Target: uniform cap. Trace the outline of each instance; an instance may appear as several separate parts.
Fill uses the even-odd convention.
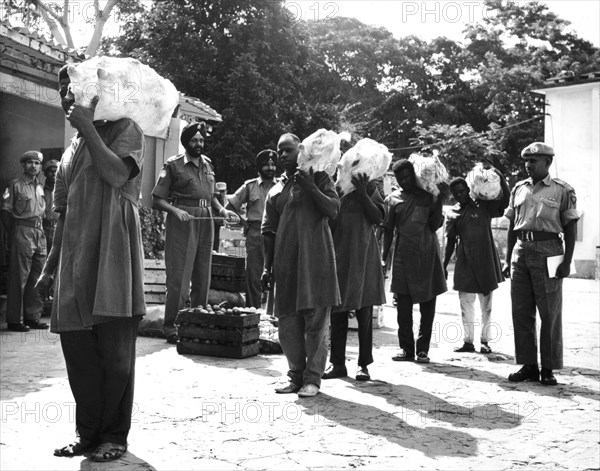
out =
[[[521,153],[521,157],[525,158],[528,156],[549,156],[551,157],[555,155],[552,147],[542,142],[534,142],[523,149]]]
[[[217,191],[223,191],[227,190],[227,184],[224,182],[216,182],[215,186]]]
[[[41,152],[37,151],[28,151],[24,153],[23,153],[21,157],[20,158],[20,162],[23,163],[29,160],[38,160],[41,164],[43,160],[43,156]]]
[[[52,168],[58,168],[59,161],[53,159],[48,161],[43,164],[43,171],[45,172],[47,169]]]

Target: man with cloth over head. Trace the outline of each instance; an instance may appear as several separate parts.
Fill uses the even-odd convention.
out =
[[[327,337],[331,308],[341,303],[336,271],[335,249],[328,221],[336,217],[339,210],[339,198],[333,182],[327,173],[322,171],[306,172],[298,169],[298,158],[300,150],[300,139],[292,133],[281,135],[278,144],[280,161],[285,173],[268,195],[262,225],[265,247],[265,260],[262,281],[264,290],[275,289],[275,311],[279,321],[278,332],[281,345],[288,362],[288,383],[274,391],[280,394],[298,393],[299,397],[312,397],[318,394],[327,360]]]
[[[518,182],[512,190],[509,205],[505,215],[511,221],[508,232],[506,265],[503,272],[506,277],[511,277],[512,314],[514,327],[516,363],[524,365],[518,372],[510,374],[508,379],[513,382],[538,381],[545,385],[556,385],[557,381],[551,370],[563,368],[562,319],[562,279],[569,275],[576,237],[576,221],[580,218],[576,209],[576,197],[574,189],[565,182],[549,175],[549,170],[554,154],[553,148],[543,142],[534,142],[523,149],[521,153],[529,178]],[[540,343],[541,369],[541,381],[537,357],[536,306],[541,320]],[[550,276],[548,268],[548,258],[565,254],[554,275]],[[564,232],[564,248],[560,235]]]
[[[166,293],[164,326],[163,330],[169,343],[176,343],[177,339],[176,329],[174,322],[178,312],[183,308],[186,299],[190,294],[192,306],[206,305],[209,293],[214,231],[212,210],[216,211],[220,217],[235,221],[239,218],[235,213],[224,208],[217,198],[215,188],[215,175],[211,160],[202,153],[207,132],[205,122],[195,122],[188,125],[183,129],[180,140],[185,149],[184,153],[170,157],[165,163],[152,193],[154,208],[167,212],[165,243]]]
[[[98,97],[87,106],[76,103],[70,85],[69,66],[65,65],[59,72],[61,104],[67,119],[77,132],[61,159],[55,182],[53,209],[60,214],[54,233],[54,242],[38,284],[39,289],[47,289],[55,275],[51,325],[51,331],[59,333],[71,390],[76,404],[75,416],[76,440],[54,451],[55,456],[71,457],[91,451],[91,460],[100,462],[116,460],[126,453],[133,406],[137,332],[139,321],[145,313],[143,277],[143,256],[138,204],[141,187],[145,140],[142,129],[128,117],[114,121],[93,120]]]
[[[253,179],[247,180],[235,193],[229,200],[227,208],[239,213],[241,206],[246,202],[246,224],[244,224],[244,234],[246,238],[246,281],[247,285],[246,306],[260,308],[262,297],[261,277],[264,263],[264,245],[261,233],[261,226],[267,194],[276,183],[275,176],[277,160],[277,153],[273,150],[268,149],[260,152],[256,157],[256,165],[259,176]]]
[[[42,297],[34,287],[41,273],[47,254],[46,239],[42,226],[42,221],[46,208],[43,189],[37,177],[40,171],[43,157],[39,151],[27,151],[21,156],[20,161],[23,171],[23,175],[11,183],[4,192],[1,212],[2,222],[11,241],[10,246],[7,298],[7,320],[8,330],[22,332],[26,332],[30,329],[47,329],[48,325],[40,322],[43,305]]]

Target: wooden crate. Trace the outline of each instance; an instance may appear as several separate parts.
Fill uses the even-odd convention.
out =
[[[257,341],[245,345],[241,344],[238,346],[212,345],[208,345],[200,343],[186,342],[182,342],[178,341],[176,346],[178,354],[188,354],[219,357],[228,358],[245,358],[257,355],[259,352],[259,342]]]
[[[259,354],[259,338],[260,334],[258,326],[260,319],[260,313],[245,313],[241,315],[202,313],[196,307],[179,311],[176,322],[178,337],[177,349],[178,353],[233,358],[245,358]]]
[[[164,260],[149,259],[144,261],[144,289],[145,301],[147,305],[159,305],[165,303],[165,296],[166,274],[165,264]]]
[[[234,292],[246,292],[245,258],[226,255],[213,254],[212,258],[211,275],[211,283],[210,285],[211,289]]]

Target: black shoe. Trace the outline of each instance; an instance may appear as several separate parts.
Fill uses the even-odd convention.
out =
[[[356,374],[355,379],[358,381],[368,381],[371,379],[367,368],[366,366],[364,367],[359,367],[359,368]]]
[[[534,381],[539,381],[539,376],[540,374],[537,365],[524,365],[518,372],[510,374],[508,377],[509,381],[513,382]]]
[[[347,375],[347,370],[346,366],[335,365],[331,364],[326,370],[322,376],[322,379],[331,379],[335,378],[346,377]]]
[[[29,332],[30,328],[27,326],[21,323],[16,324],[8,323],[6,328],[10,331],[19,332]]]
[[[393,362],[394,361],[414,361],[414,355],[408,355],[406,351],[402,350],[397,354],[392,357]]]
[[[492,349],[489,346],[487,342],[482,342],[480,352],[484,354],[488,354],[492,353]]]
[[[39,320],[34,320],[36,321],[25,321],[25,325],[31,329],[44,330],[49,328],[49,325],[45,323],[40,322]]]
[[[465,342],[462,347],[456,348],[455,347],[454,352],[475,352],[475,348],[473,343],[469,343]]]
[[[546,385],[552,386],[557,385],[557,381],[551,369],[543,368],[542,366],[541,371],[541,378],[540,380],[541,384]]]

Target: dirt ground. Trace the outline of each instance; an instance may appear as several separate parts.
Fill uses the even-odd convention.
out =
[[[74,410],[58,336],[45,332],[16,333],[0,332],[1,372],[0,463],[1,470],[70,470],[155,469],[159,470],[384,469],[599,469],[600,457],[600,341],[598,281],[567,279],[564,291],[565,368],[557,373],[558,387],[507,382],[508,373],[515,371],[508,282],[495,293],[493,318],[497,332],[491,344],[494,354],[454,353],[452,349],[463,344],[457,293],[452,290],[439,297],[430,354],[431,364],[401,363],[390,361],[397,348],[395,312],[390,303],[383,309],[383,326],[374,331],[374,364],[369,367],[373,381],[361,383],[354,380],[357,352],[356,332],[350,332],[347,353],[350,377],[324,381],[319,396],[309,399],[274,394],[274,388],[284,380],[287,364],[283,355],[263,355],[237,360],[177,354],[176,349],[161,339],[139,337],[134,417],[127,454],[120,460],[106,464],[92,462],[85,457],[55,458],[51,450],[73,439]]]

